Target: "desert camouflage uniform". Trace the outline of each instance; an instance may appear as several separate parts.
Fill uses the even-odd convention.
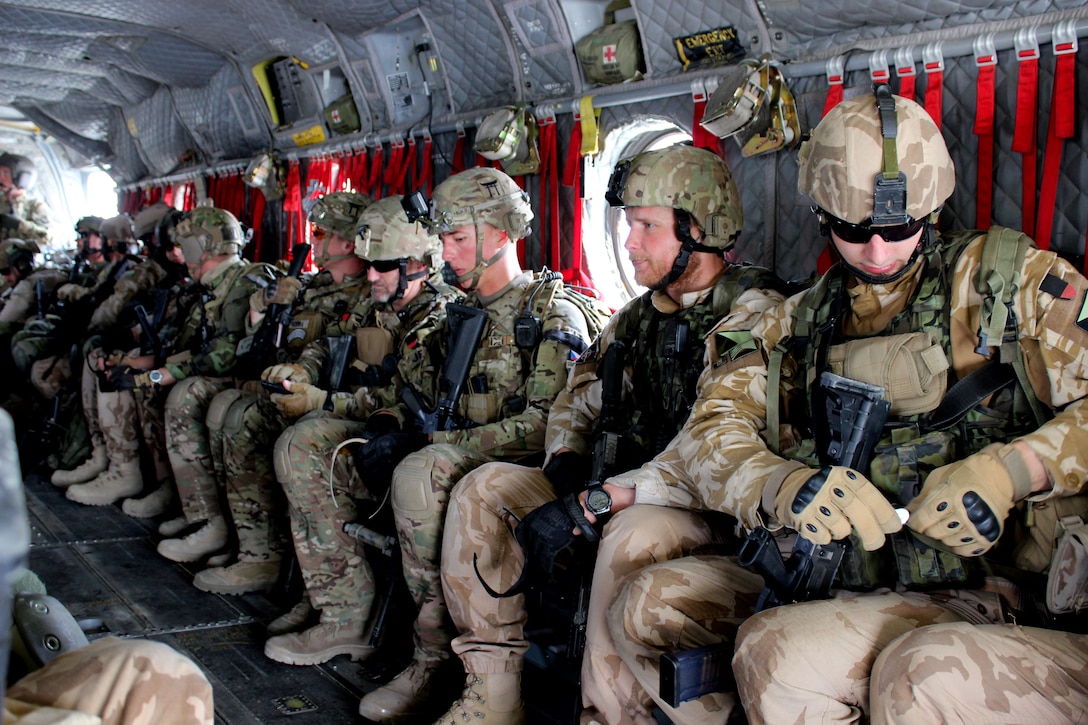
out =
[[[272,401],[266,391],[250,383],[243,389],[231,389],[218,394],[210,404],[207,421],[210,449],[218,485],[226,494],[238,540],[238,561],[279,560],[285,543],[278,517],[274,515],[276,487],[272,453],[276,438],[291,424]],[[368,294],[369,286],[365,272],[355,276],[345,276],[340,283],[335,283],[330,272],[322,271],[313,277],[300,292],[291,323],[284,329],[280,355],[282,362],[293,362],[309,348],[316,346],[330,325],[343,324],[343,319]]]
[[[875,725],[925,725],[938,722],[995,722],[1038,723],[1083,722],[1088,716],[1088,635],[1009,625],[972,625],[965,622],[925,626],[903,635],[884,648],[873,667],[871,690],[871,722]]]
[[[51,300],[56,289],[67,281],[67,275],[62,269],[38,269],[25,279],[21,280],[13,287],[6,290],[3,305],[0,309],[0,335],[18,331],[26,323],[37,315],[37,281],[43,281],[45,291]]]
[[[342,532],[343,524],[356,521],[356,499],[371,498],[349,455],[341,455],[333,462],[330,455],[337,444],[363,434],[367,417],[375,410],[395,405],[405,381],[419,386],[425,379],[421,364],[425,361],[430,335],[442,334],[445,305],[460,295],[439,281],[437,275],[399,315],[368,300],[359,306],[352,318],[357,328],[380,327],[391,332],[399,356],[398,371],[388,385],[359,387],[352,395],[333,393],[333,412],[312,412],[284,431],[275,444],[275,473],[287,496],[293,542],[308,595],[314,607],[321,610],[322,622],[365,622],[374,599],[374,579],[360,543]],[[315,362],[312,354],[299,361],[303,366]]]
[[[213,690],[205,675],[191,660],[164,644],[152,641],[107,637],[61,655],[42,668],[22,678],[7,691],[4,706],[4,723],[67,723],[87,725],[210,725],[214,722]]]
[[[194,306],[180,332],[175,350],[192,350],[188,359],[166,363],[166,367],[178,382],[170,389],[166,402],[165,417],[168,454],[186,519],[193,523],[221,515],[206,423],[208,407],[215,396],[235,384],[230,376],[237,363],[236,349],[246,330],[250,296],[275,275],[268,265],[248,263],[233,255],[207,272],[201,280],[205,301]]]
[[[602,410],[602,386],[598,368],[601,357],[616,338],[627,344],[623,374],[624,403],[621,415],[628,423],[626,430],[615,431],[644,449],[646,458],[662,448],[681,426],[695,397],[695,379],[703,365],[703,336],[726,314],[741,328],[749,326],[762,310],[781,300],[774,277],[761,269],[739,266],[728,269],[710,288],[685,294],[679,305],[663,292],[646,293],[616,313],[591,347],[577,361],[564,390],[551,409],[547,429],[547,450],[551,456],[563,449],[590,455],[595,423]],[[450,612],[460,633],[452,645],[470,673],[520,671],[527,644],[522,633],[526,618],[524,594],[502,599],[491,597],[480,585],[475,568],[492,589],[503,592],[517,580],[524,566],[524,554],[512,535],[518,519],[557,496],[555,490],[541,469],[493,462],[467,476],[453,494],[443,552],[443,584],[449,596]],[[677,557],[715,538],[715,532],[694,512],[641,505],[624,511],[605,526],[592,585],[582,670],[582,696],[589,716],[595,713],[601,722],[630,722],[623,709],[644,706],[649,700],[620,662],[604,622],[604,613],[620,577],[654,562]],[[684,320],[688,325],[688,347],[676,355],[671,378],[661,348],[669,320]],[[639,460],[623,460],[624,466],[637,465]]]
[[[9,199],[4,195],[0,195],[0,214],[9,213],[21,219],[18,227],[14,229],[0,229],[0,241],[12,238],[27,240],[43,244],[48,243],[51,212],[47,204],[42,200],[24,193],[13,201]]]
[[[850,721],[868,708],[868,672],[879,651],[897,636],[916,627],[945,621],[1002,622],[1001,598],[996,591],[949,589],[939,592],[886,591],[865,597],[842,591],[839,599],[778,607],[748,621],[740,629],[734,666],[742,703],[751,722],[794,722],[805,717]],[[787,475],[805,465],[772,453],[765,442],[768,373],[765,353],[791,337],[795,313],[807,292],[766,313],[753,330],[756,345],[739,344],[717,333],[709,339],[710,365],[700,383],[700,397],[684,430],[663,454],[635,475],[618,475],[612,482],[636,488],[636,500],[725,511],[737,517],[745,527],[776,526],[772,504],[763,502],[764,490],[775,491]],[[1059,412],[1048,422],[1019,438],[1043,459],[1054,489],[1018,505],[1021,512],[1031,511],[1018,538],[1028,543],[1015,560],[994,554],[1003,564],[1040,571],[1049,561],[1047,534],[1031,530],[1031,520],[1064,498],[1080,492],[1088,475],[1087,410],[1081,400],[1088,391],[1088,352],[1084,347],[1087,333],[1075,325],[1088,282],[1054,253],[1028,250],[1012,306],[1031,385],[1042,404]],[[613,636],[634,638],[636,649],[654,650],[657,625],[639,618],[638,591],[661,598],[654,617],[681,632],[695,631],[704,618],[735,621],[747,614],[756,591],[750,578],[737,575],[732,562],[723,562],[715,577],[714,566],[682,561],[648,569],[629,585],[629,599],[619,598],[610,621],[627,625]],[[985,364],[988,359],[975,353],[982,298],[973,286],[986,236],[980,233],[957,255],[948,260],[950,331],[946,355],[958,379]],[[931,255],[900,281],[884,285],[859,284],[849,291],[853,314],[844,316],[844,333],[851,338],[894,330],[893,319],[913,298],[926,265],[936,263]],[[807,380],[793,357],[785,358],[781,378],[782,399],[789,405],[805,388]],[[709,581],[689,588],[677,587],[675,566],[692,566]],[[798,430],[783,425],[779,434],[787,450],[803,436]],[[1040,289],[1047,278],[1046,289],[1062,288],[1065,299]],[[1000,424],[989,431],[996,440],[1003,434]],[[975,450],[983,444],[972,440],[960,443]]]

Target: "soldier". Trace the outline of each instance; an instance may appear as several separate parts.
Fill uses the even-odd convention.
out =
[[[169,538],[159,543],[158,551],[169,559],[177,547],[187,547],[204,537],[219,541],[220,548],[226,541],[226,526],[220,510],[207,442],[206,411],[213,397],[234,384],[230,376],[237,363],[236,349],[244,334],[252,294],[267,287],[276,276],[270,265],[244,262],[240,254],[247,240],[236,217],[224,210],[206,206],[193,209],[175,227],[175,237],[194,281],[199,283],[200,300],[188,312],[174,345],[178,351],[161,364],[151,356],[143,356],[110,368],[110,378],[118,388],[154,391],[169,388],[165,411],[168,453],[176,484],[188,494],[182,498],[191,504],[185,511],[187,525],[198,527],[190,541]],[[119,498],[136,495],[142,490],[142,481],[128,478],[109,493]],[[125,460],[135,461],[137,446],[130,446],[118,454]]]
[[[822,228],[842,260],[809,290],[766,312],[748,337],[714,334],[708,352],[712,362],[691,417],[668,455],[628,485],[640,488],[678,479],[698,506],[734,513],[745,526],[798,531],[816,546],[853,535],[830,598],[766,610],[740,625],[733,664],[740,698],[750,722],[855,721],[869,710],[869,671],[878,654],[892,639],[918,626],[949,621],[1001,622],[1003,595],[1014,601],[1018,586],[992,577],[984,591],[978,566],[983,555],[1010,571],[1042,571],[1049,563],[1054,516],[1086,508],[1079,494],[1088,472],[1082,399],[1088,391],[1086,332],[1076,325],[1088,281],[1053,253],[1036,250],[1025,236],[1003,229],[936,235],[932,226],[955,185],[954,168],[938,129],[924,109],[878,85],[873,92],[842,102],[825,117],[801,150],[800,190],[814,199]],[[628,582],[609,615],[615,638],[629,638],[624,659],[645,666],[680,641],[690,647],[731,638],[762,587],[756,576],[726,558],[690,558],[646,569]],[[880,388],[891,411],[864,473],[842,465],[831,451],[860,437],[831,424],[860,405],[831,390],[830,372]],[[1023,546],[994,548],[1004,530]],[[653,601],[657,624],[647,623],[641,613]],[[907,506],[906,530],[892,502]],[[854,594],[846,590],[879,588],[879,593]]]
[[[37,176],[36,170],[32,161],[24,156],[4,152],[0,157],[0,235],[0,241],[15,238],[42,244],[48,242],[51,212],[45,202],[29,194],[28,190],[35,185]]]
[[[8,284],[0,314],[0,335],[9,335],[20,330],[27,321],[39,315],[43,310],[39,309],[37,292],[39,279],[43,282],[45,291],[51,300],[54,291],[65,282],[66,276],[63,271],[50,268],[36,269],[34,256],[40,252],[38,245],[32,241],[10,238],[0,243],[0,273]]]
[[[476,168],[451,177],[435,188],[430,217],[441,233],[444,260],[462,288],[470,292],[464,305],[487,312],[480,346],[473,353],[464,380],[469,382],[443,428],[427,434],[413,426],[414,413],[402,402],[370,415],[365,430],[369,440],[357,455],[359,482],[369,496],[380,500],[384,487],[389,486],[405,577],[417,607],[416,636],[442,650],[449,637],[437,563],[446,501],[451,487],[466,472],[488,460],[516,460],[541,449],[547,411],[560,389],[573,352],[583,349],[589,336],[581,309],[558,295],[534,295],[534,275],[522,271],[513,248],[528,232],[533,213],[526,194],[503,171]],[[291,664],[315,664],[342,653],[362,658],[372,651],[363,635],[374,599],[374,583],[358,543],[341,531],[355,509],[348,504],[350,481],[338,476],[332,482],[334,501],[323,491],[317,491],[301,462],[312,458],[311,439],[293,442],[280,438],[277,470],[289,500],[296,549],[311,601],[321,612],[320,624],[302,632],[275,636],[266,643],[265,655]],[[438,402],[437,379],[449,365],[448,320],[444,328],[419,331],[398,366],[399,376],[425,401]],[[515,320],[529,308],[539,321],[537,344],[519,349],[514,340]],[[319,455],[319,465],[328,466],[329,450]]]
[[[250,380],[240,389],[227,389],[214,397],[208,411],[209,446],[218,489],[225,493],[238,543],[237,562],[228,567],[210,567],[197,573],[193,584],[204,591],[233,594],[269,589],[277,581],[281,556],[286,544],[280,521],[283,507],[275,505],[277,490],[272,458],[275,439],[290,423],[266,391]],[[266,316],[276,311],[271,305],[288,305],[290,318],[280,331],[281,345],[270,355],[256,349],[250,353],[276,363],[261,372],[262,376],[280,367],[296,367],[332,328],[343,323],[350,310],[366,298],[370,288],[365,261],[354,253],[355,233],[372,199],[353,192],[332,192],[317,200],[308,213],[312,225],[313,259],[320,271],[304,283],[292,277],[278,279],[270,295],[259,290],[251,300],[252,326],[278,323]],[[186,552],[194,560],[212,551],[213,541]],[[323,362],[315,355],[314,380]],[[275,335],[268,339],[275,346]]]
[[[680,428],[694,400],[696,380],[702,369],[703,337],[722,316],[751,321],[762,309],[783,298],[773,290],[779,282],[765,270],[726,263],[724,256],[742,230],[741,200],[728,168],[716,154],[686,145],[641,153],[618,163],[609,185],[608,202],[624,208],[631,231],[625,243],[635,269],[636,281],[651,289],[614,315],[598,339],[578,360],[564,390],[549,414],[546,442],[549,459],[543,470],[492,462],[467,476],[454,492],[443,547],[443,583],[460,636],[452,644],[470,676],[465,694],[441,722],[450,722],[468,714],[489,722],[520,722],[520,674],[527,645],[522,632],[526,619],[524,595],[497,598],[486,587],[502,592],[511,587],[527,564],[512,531],[532,511],[546,507],[558,512],[562,537],[574,540],[575,519],[568,514],[564,497],[583,491],[589,478],[595,434],[618,436],[623,442],[616,460],[605,462],[605,475],[635,467],[659,452]],[[582,679],[585,707],[612,714],[610,685],[621,674],[608,670],[616,659],[604,623],[604,610],[613,592],[613,581],[634,568],[682,553],[713,538],[710,528],[694,513],[654,506],[638,506],[608,524],[593,582]],[[390,720],[424,705],[433,663],[417,663],[412,670],[364,698],[370,719]],[[602,403],[609,385],[621,387],[623,402]],[[543,520],[542,511],[526,522],[527,529]],[[595,488],[607,499],[610,486]],[[619,351],[618,363],[605,363]],[[598,509],[601,524],[608,517]]]

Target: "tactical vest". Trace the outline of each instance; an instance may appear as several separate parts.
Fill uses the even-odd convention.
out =
[[[1019,369],[1006,377],[1009,383],[993,393],[986,407],[977,401],[950,420],[934,412],[890,417],[875,448],[868,476],[894,505],[905,505],[919,493],[928,473],[936,468],[961,459],[993,443],[1001,443],[1035,430],[1048,416],[1026,378],[1011,303],[1014,275],[1019,273],[1024,253],[1031,243],[1027,236],[996,227],[987,234],[979,278],[999,281],[988,290],[975,283],[986,299],[983,310],[999,308],[999,314],[984,313],[982,325],[986,329],[996,317],[1002,340],[1000,361]],[[825,415],[817,381],[822,370],[827,370],[830,350],[843,341],[840,316],[847,308],[846,272],[825,274],[793,312],[793,336],[771,353],[768,408],[771,449],[777,448],[778,362],[785,353],[798,363],[798,379],[806,393],[804,409],[806,420],[790,421],[808,433],[798,447],[780,454],[816,467],[835,464],[825,457],[827,423],[812,424]],[[864,590],[899,584],[911,588],[962,586],[982,576],[981,561],[959,557],[920,540],[907,528],[888,538],[892,545],[867,553],[855,540],[843,560],[836,586]],[[924,252],[924,265],[914,297],[877,337],[887,337],[922,330],[935,332],[947,360],[951,360],[951,279],[961,252],[981,233],[974,231],[946,235]],[[1004,288],[1004,299],[994,299],[993,291]],[[954,392],[951,379],[946,401]]]
[[[728,268],[718,279],[708,297],[701,302],[671,314],[661,312],[652,303],[653,291],[647,292],[617,313],[614,337],[628,344],[625,367],[631,371],[634,394],[624,397],[624,420],[629,421],[629,429],[622,435],[642,448],[647,460],[663,450],[685,422],[696,399],[696,384],[704,366],[705,338],[720,320],[731,311],[738,297],[749,289],[777,289],[782,283],[765,269],[749,265],[735,265]],[[633,462],[632,468],[642,462]]]
[[[293,310],[290,321],[286,327],[281,347],[286,350],[286,359],[295,359],[307,345],[322,336],[329,324],[346,315],[355,305],[361,292],[368,290],[369,286],[365,278],[347,281],[340,284],[335,283],[330,274],[323,272],[316,276],[301,292],[301,298]]]
[[[253,280],[262,279],[270,281],[276,277],[273,269],[269,264],[243,262],[232,267],[216,282],[215,289],[225,290],[225,294],[215,295],[206,288],[200,290],[198,300],[179,331],[175,348],[178,352],[187,350],[197,355],[202,349],[219,331],[215,326],[220,324],[220,309],[229,298],[229,291],[237,285],[242,277],[246,276]]]

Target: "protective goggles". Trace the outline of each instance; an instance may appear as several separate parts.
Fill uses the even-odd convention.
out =
[[[322,241],[328,236],[328,232],[325,228],[313,225],[311,227],[311,238],[316,241]]]
[[[847,222],[832,215],[822,210],[817,211],[834,234],[844,242],[855,244],[867,243],[873,235],[878,235],[888,242],[900,242],[912,238],[925,226],[927,220],[913,220],[902,224],[875,226],[870,223],[862,224],[855,224]]]
[[[401,259],[391,259],[389,260],[370,260],[369,264],[373,269],[382,274],[394,271],[399,269],[402,261]]]

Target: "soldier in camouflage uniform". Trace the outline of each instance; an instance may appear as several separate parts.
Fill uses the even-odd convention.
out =
[[[227,527],[220,508],[207,440],[206,413],[213,397],[234,384],[231,375],[237,363],[236,348],[245,334],[251,296],[271,283],[276,273],[269,265],[245,262],[240,255],[247,240],[236,218],[227,211],[210,207],[197,207],[178,223],[174,232],[193,280],[200,284],[200,302],[191,308],[174,344],[178,351],[162,365],[146,356],[112,371],[111,378],[119,388],[169,389],[165,410],[167,448],[175,481],[181,494],[187,524],[197,527],[189,539],[168,538],[158,544],[160,554],[179,562],[193,560],[185,553],[203,539],[216,543],[215,550],[227,544]],[[138,494],[142,486],[128,485],[122,496]]]
[[[0,157],[0,241],[14,238],[44,244],[49,242],[51,213],[44,201],[29,195],[28,190],[36,183],[36,170],[32,162],[26,157],[10,153],[2,153]]]
[[[379,498],[388,484],[402,555],[403,571],[419,611],[416,622],[417,645],[431,643],[441,651],[449,637],[437,563],[446,501],[451,487],[466,472],[490,459],[516,460],[541,449],[547,411],[562,385],[573,348],[582,349],[588,336],[584,315],[571,303],[557,298],[540,312],[542,339],[534,349],[521,350],[513,343],[514,321],[525,307],[534,276],[521,270],[513,248],[527,234],[533,215],[527,196],[508,175],[494,169],[472,169],[445,180],[435,191],[430,215],[441,233],[444,260],[462,288],[470,291],[465,304],[485,311],[488,317],[481,347],[475,352],[467,379],[472,381],[458,402],[453,429],[426,434],[415,429],[412,414],[402,402],[370,415],[365,430],[368,441],[357,455],[359,479],[334,478],[334,500],[299,474],[302,462],[314,456],[327,468],[329,452],[289,447],[277,463],[290,464],[294,470],[280,477],[290,500],[296,548],[313,605],[322,608],[320,624],[300,634],[275,637],[266,643],[265,654],[273,659],[296,664],[322,662],[341,652],[363,657],[370,652],[363,636],[374,598],[373,582],[358,543],[340,532],[348,490],[341,486],[352,481],[369,497]],[[425,405],[438,402],[437,382],[447,355],[448,330],[443,328],[419,330],[398,365],[398,376],[419,394]]]
[[[252,379],[239,388],[227,389],[214,397],[207,414],[208,443],[218,489],[225,494],[238,544],[237,561],[228,567],[210,567],[197,573],[193,583],[201,590],[235,595],[270,588],[278,578],[281,558],[286,542],[279,520],[282,511],[274,496],[278,493],[272,459],[274,441],[290,423],[259,383]],[[250,302],[252,329],[277,322],[265,319],[270,304],[290,306],[290,321],[282,328],[280,347],[268,359],[277,363],[260,374],[301,363],[331,326],[342,324],[349,311],[369,294],[365,261],[354,254],[354,239],[362,214],[373,203],[369,197],[351,192],[334,192],[317,200],[308,213],[312,225],[313,261],[321,271],[303,281],[292,277],[280,278],[268,290],[256,292]],[[197,557],[209,552],[197,549],[190,553]],[[320,369],[319,359],[313,369]]]
[[[625,244],[635,269],[636,281],[651,289],[615,314],[593,345],[579,358],[548,419],[546,442],[549,459],[543,470],[492,462],[467,476],[453,493],[443,550],[443,582],[455,624],[461,633],[452,643],[470,677],[464,700],[455,704],[443,723],[469,712],[487,722],[520,723],[519,680],[527,644],[522,633],[526,618],[524,594],[496,599],[481,582],[500,592],[510,587],[526,567],[525,557],[512,532],[528,513],[545,506],[566,513],[563,497],[583,491],[588,479],[595,432],[620,435],[625,443],[611,472],[632,468],[661,450],[681,427],[695,398],[696,380],[702,369],[703,337],[723,316],[750,323],[761,310],[782,299],[773,275],[760,269],[727,263],[724,258],[742,229],[742,208],[729,168],[712,152],[680,145],[623,160],[616,167],[609,186],[609,203],[623,207],[632,230]],[[696,513],[653,506],[635,506],[606,526],[592,586],[582,680],[587,715],[600,711],[602,721],[619,722],[631,687],[623,679],[603,618],[617,578],[648,563],[677,557],[714,537],[710,529]],[[364,712],[370,719],[392,719],[424,703],[427,678],[409,671],[414,691],[397,680],[363,699],[385,707]],[[623,402],[605,416],[616,429],[595,431],[602,412],[603,359],[616,342],[621,343]],[[495,708],[495,697],[517,706],[505,713]],[[571,532],[579,525],[568,516],[564,529]],[[678,349],[666,342],[684,339]]]
[[[59,656],[44,667],[22,678],[7,690],[4,705],[4,722],[8,724],[54,722],[123,723],[127,725],[211,725],[214,721],[213,689],[204,673],[187,657],[160,642],[107,637]]]
[[[814,199],[822,227],[842,260],[811,288],[764,314],[748,336],[721,327],[708,341],[709,367],[691,417],[671,447],[636,474],[615,479],[637,493],[659,490],[662,503],[720,510],[735,515],[744,526],[797,531],[817,545],[852,536],[832,599],[780,606],[748,619],[763,582],[725,557],[693,557],[648,568],[628,581],[608,616],[614,637],[627,642],[620,652],[648,685],[657,681],[656,659],[664,652],[737,638],[734,666],[740,700],[751,722],[856,721],[869,711],[869,673],[875,658],[891,640],[917,627],[943,622],[1000,623],[1006,605],[1019,606],[1018,585],[976,572],[983,554],[1030,587],[1031,572],[1047,568],[1055,517],[1085,509],[1079,494],[1088,475],[1083,398],[1088,391],[1088,333],[1076,325],[1088,282],[1054,253],[1036,250],[1024,236],[1002,229],[935,236],[932,224],[955,185],[954,169],[939,131],[924,109],[882,87],[842,103],[827,115],[801,150],[800,190]],[[861,472],[835,464],[819,440],[831,433],[819,380],[824,370],[884,388],[891,413],[869,470]],[[1000,384],[974,385],[970,374],[989,368]],[[1020,285],[1007,284],[1008,304],[978,279],[1000,286],[1015,277]],[[890,503],[906,504],[907,528]],[[965,401],[950,412],[942,399]],[[963,394],[945,396],[956,380]],[[869,595],[847,590],[881,588]]]

